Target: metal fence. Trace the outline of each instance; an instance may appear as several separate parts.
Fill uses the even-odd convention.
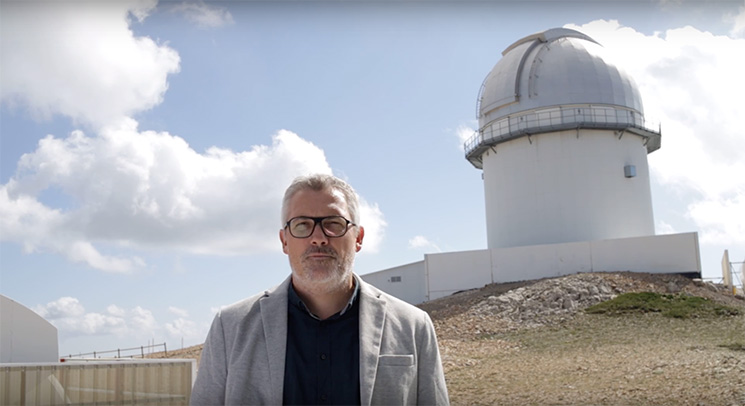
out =
[[[166,342],[159,344],[150,344],[143,346],[121,349],[101,351],[96,351],[88,353],[71,354],[67,356],[63,356],[61,360],[71,360],[85,358],[144,358],[148,355],[156,351],[162,347],[162,351],[167,355],[167,351]]]
[[[193,381],[196,375],[196,360],[99,360],[81,361],[47,364],[0,364],[0,404],[11,406],[92,405],[135,405],[146,404],[169,405],[188,405],[190,398]]]

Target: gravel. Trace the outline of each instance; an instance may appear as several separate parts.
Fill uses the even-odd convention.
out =
[[[585,314],[582,309],[625,292],[685,293],[709,298],[720,303],[745,309],[745,300],[729,295],[721,286],[694,282],[681,276],[621,273],[575,275],[504,287],[492,285],[422,305],[431,314],[436,325],[451,402],[460,405],[745,405],[745,315],[702,319],[674,319],[655,314],[643,314],[619,317]]]
[[[543,280],[490,285],[419,305],[431,315],[437,331],[451,403],[455,405],[640,405],[745,406],[745,298],[732,296],[722,285],[693,281],[682,276],[622,272],[580,274]],[[612,316],[583,313],[585,308],[623,293],[644,291],[662,293],[681,293],[704,297],[723,304],[743,309],[743,314],[737,316],[691,319],[674,319],[655,314]],[[199,358],[202,345],[167,352],[169,358]]]

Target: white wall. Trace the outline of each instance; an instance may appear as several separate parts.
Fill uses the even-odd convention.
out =
[[[450,295],[455,292],[484,286],[493,282],[491,270],[491,260],[489,250],[470,251],[430,254],[425,255],[426,272],[429,286],[429,300],[431,300]]]
[[[661,235],[591,242],[592,267],[595,272],[616,271],[624,271],[658,273],[701,273],[698,233],[686,233]]]
[[[614,131],[582,129],[532,135],[500,143],[482,155],[486,211],[488,248],[500,248],[621,238],[655,234],[646,147],[642,138],[628,132],[619,137]],[[624,170],[625,165],[635,165],[636,177],[625,178]]]
[[[366,281],[386,292],[410,303],[416,304],[450,295],[459,291],[480,288],[488,284],[540,279],[586,272],[611,272],[622,271],[656,273],[701,273],[698,233],[688,233],[554,244],[433,254],[427,254],[423,261],[360,276]],[[401,282],[392,282],[391,277],[401,277]]]
[[[491,250],[491,270],[496,283],[539,279],[583,272],[591,272],[593,268],[589,241],[569,243],[495,249]]]
[[[37,362],[59,362],[57,329],[39,315],[17,302],[0,294],[0,363]]]
[[[360,276],[364,281],[371,284],[381,290],[409,303],[416,304],[429,300],[427,293],[427,283],[425,275],[425,260],[416,262],[377,272],[365,274]],[[401,278],[396,282],[396,278]]]

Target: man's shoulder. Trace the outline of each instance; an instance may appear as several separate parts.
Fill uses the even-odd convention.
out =
[[[253,311],[258,311],[259,303],[262,299],[278,295],[281,295],[281,290],[285,283],[281,284],[265,290],[247,298],[238,301],[229,305],[222,307],[218,313],[218,317],[222,318],[223,320],[228,319],[239,319],[244,317]]]
[[[218,314],[222,317],[240,314],[244,314],[250,311],[258,302],[260,298],[266,296],[266,291],[264,291],[247,298],[242,299],[234,303],[225,306],[221,308]]]

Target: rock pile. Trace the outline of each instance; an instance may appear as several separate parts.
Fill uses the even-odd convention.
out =
[[[583,273],[555,278],[524,282],[518,286],[498,289],[499,285],[488,285],[483,289],[464,292],[422,305],[433,317],[438,334],[446,338],[482,337],[525,328],[532,328],[560,323],[572,318],[579,312],[592,305],[615,298],[619,294],[631,292],[684,293],[720,301],[725,300],[725,304],[742,304],[742,300],[718,292],[718,288],[709,283],[695,282],[681,275],[618,272],[614,273]]]
[[[491,296],[474,306],[470,312],[475,316],[488,316],[506,320],[508,324],[517,323],[525,327],[537,327],[566,319],[578,311],[601,302],[612,299],[621,293],[620,289],[606,277],[595,274],[578,274],[559,279],[542,280],[532,285],[519,288],[497,296]]]

